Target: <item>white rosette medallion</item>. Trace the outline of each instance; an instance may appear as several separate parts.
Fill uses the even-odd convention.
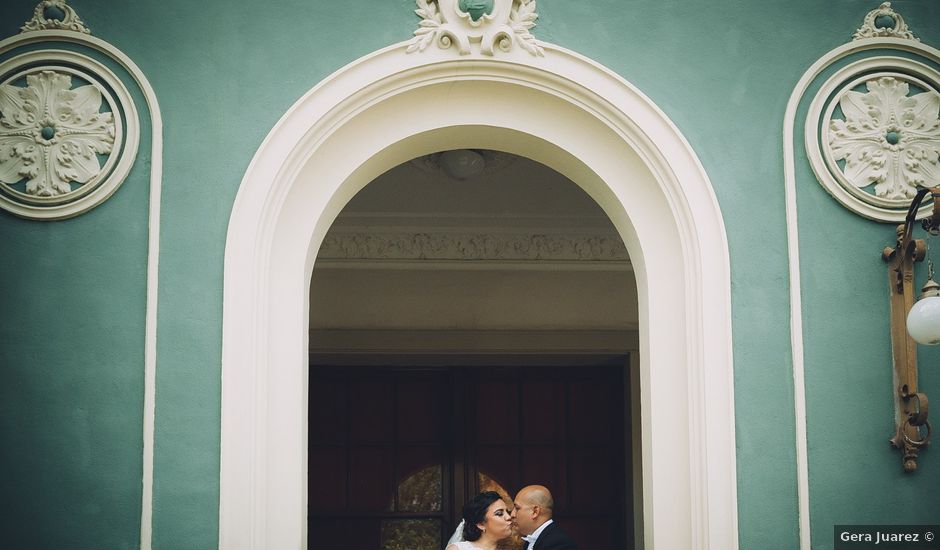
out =
[[[808,159],[818,179],[825,189],[850,210],[870,219],[886,222],[902,222],[918,187],[940,187],[940,73],[928,66],[905,58],[876,57],[854,63],[835,73],[820,89],[809,109],[805,137]]]
[[[50,220],[74,217],[95,207],[112,195],[126,178],[136,157],[140,131],[137,113],[130,95],[120,79],[102,63],[78,53],[61,50],[39,50],[12,58],[0,64],[0,207],[24,218]]]

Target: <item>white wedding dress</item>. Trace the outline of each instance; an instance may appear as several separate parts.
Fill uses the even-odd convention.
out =
[[[477,547],[470,542],[463,539],[463,532],[464,522],[462,519],[452,535],[445,545],[445,549],[451,545],[456,545],[458,550],[475,550]]]

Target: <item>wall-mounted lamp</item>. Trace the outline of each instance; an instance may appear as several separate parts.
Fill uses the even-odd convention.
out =
[[[940,343],[940,286],[933,279],[933,265],[928,261],[928,282],[923,286],[920,301],[914,302],[914,263],[925,258],[927,250],[925,241],[911,237],[917,212],[927,194],[931,195],[933,207],[932,214],[921,222],[923,228],[931,235],[940,234],[940,188],[919,188],[910,206],[904,223],[897,228],[897,246],[885,248],[881,256],[889,265],[889,283],[891,291],[891,327],[897,407],[896,412],[897,430],[890,442],[902,452],[904,471],[911,472],[916,471],[918,452],[929,444],[931,428],[928,418],[928,401],[926,395],[918,391],[918,380],[916,343],[931,344]]]

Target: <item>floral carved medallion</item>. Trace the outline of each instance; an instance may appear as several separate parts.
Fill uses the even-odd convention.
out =
[[[851,184],[860,189],[873,185],[874,196],[889,200],[909,201],[916,194],[918,186],[940,186],[940,116],[940,94],[933,90],[913,92],[909,83],[892,76],[882,77],[865,82],[865,91],[846,90],[837,103],[845,119],[832,118],[829,123],[826,152],[836,161],[843,161],[842,173]]]
[[[902,221],[918,188],[940,186],[940,72],[919,62],[896,57],[874,57],[850,64],[831,76],[817,93],[808,112],[805,133],[807,157],[818,180],[829,193],[846,207],[867,218],[892,223]]]
[[[25,181],[25,194],[34,197],[60,197],[73,193],[73,186],[85,185],[101,173],[101,165],[98,156],[111,154],[115,139],[115,125],[111,112],[101,112],[102,92],[90,83],[72,88],[72,75],[45,70],[26,76],[26,87],[6,84],[0,86],[0,182],[10,185]]]
[[[39,50],[0,63],[0,207],[22,217],[37,219],[60,219],[79,215],[107,199],[125,179],[136,155],[139,131],[136,112],[128,92],[116,76],[98,62],[76,53],[61,51]]]
[[[805,112],[804,141],[807,161],[821,186],[844,207],[863,217],[880,222],[897,223],[904,221],[912,200],[919,188],[940,186],[940,59],[933,48],[921,44],[909,29],[904,19],[887,1],[868,13],[851,41],[833,50],[808,71],[798,87],[803,95],[812,86],[818,86]],[[801,108],[792,96],[790,110],[797,114]],[[926,214],[930,205],[921,205],[919,216]],[[795,176],[792,172],[787,174],[788,186]]]

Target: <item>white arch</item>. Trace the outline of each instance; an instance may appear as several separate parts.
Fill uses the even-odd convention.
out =
[[[531,56],[524,51],[500,52],[497,59],[476,54],[457,58],[453,51],[434,49],[406,55],[404,43],[374,53],[341,69],[301,98],[272,130],[252,160],[236,197],[226,242],[223,321],[220,548],[304,548],[306,544],[306,394],[308,291],[313,265],[320,243],[336,215],[357,191],[382,172],[413,157],[447,148],[483,147],[513,152],[546,164],[578,183],[604,208],[628,247],[637,277],[640,321],[643,501],[646,548],[737,548],[737,530],[729,259],[721,215],[708,178],[687,142],[664,114],[642,94],[614,73],[572,52],[545,44],[546,57]]]

